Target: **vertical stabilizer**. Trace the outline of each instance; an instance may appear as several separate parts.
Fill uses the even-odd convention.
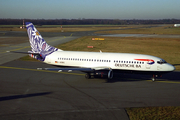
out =
[[[33,24],[29,22],[26,22],[27,33],[28,33],[30,45],[31,47],[31,51],[29,52],[34,53],[39,53],[40,55],[40,60],[38,56],[36,59],[43,61],[44,61],[45,57],[50,54],[58,50],[58,49],[47,44],[45,40],[42,37]]]

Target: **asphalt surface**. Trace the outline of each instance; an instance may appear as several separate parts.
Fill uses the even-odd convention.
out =
[[[150,81],[151,76],[145,75],[121,74],[115,74],[115,78],[111,81],[107,81],[104,79],[85,79],[84,74],[79,72],[73,73],[63,72],[61,73],[49,71],[39,71],[35,68],[40,67],[52,67],[52,66],[39,62],[32,62],[16,60],[2,65],[0,67],[1,78],[0,81],[0,119],[69,119],[91,119],[101,119],[105,120],[114,119],[120,120],[118,119],[129,119],[124,108],[135,107],[163,106],[180,106],[180,72],[174,72],[167,74],[160,78],[155,82]]]
[[[85,73],[77,72],[70,73],[66,72],[59,73],[50,71],[40,71],[35,68],[43,67],[54,67],[40,62],[34,62],[15,60],[22,56],[15,55],[11,53],[6,53],[7,50],[14,50],[23,51],[31,49],[28,47],[29,43],[24,43],[16,46],[21,46],[17,48],[15,46],[1,47],[0,50],[0,112],[0,119],[26,119],[46,119],[79,120],[83,119],[96,120],[94,119],[103,120],[115,119],[129,120],[128,116],[124,108],[135,107],[164,106],[180,106],[180,72],[174,72],[166,74],[155,82],[151,82],[151,76],[146,75],[122,74],[115,73],[115,78],[111,81],[107,81],[104,79],[85,79],[84,74]],[[66,33],[58,36],[58,34],[48,37],[48,33],[44,36],[45,40],[51,45],[57,45],[77,38],[81,35],[73,35],[73,33]],[[6,33],[7,37],[12,35]],[[22,31],[21,36],[25,35]],[[85,33],[80,36],[82,36],[88,33]],[[13,35],[17,35],[10,33]]]

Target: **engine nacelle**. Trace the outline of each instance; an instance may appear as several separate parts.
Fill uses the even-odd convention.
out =
[[[113,71],[111,70],[107,71],[96,71],[94,72],[94,76],[98,76],[98,77],[112,79],[113,77]]]
[[[113,77],[113,71],[111,70],[109,70],[108,75],[108,79],[112,79]]]

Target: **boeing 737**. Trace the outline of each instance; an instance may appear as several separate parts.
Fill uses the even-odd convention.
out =
[[[58,66],[60,67],[55,68],[39,68],[37,69],[46,70],[53,70],[61,72],[62,71],[81,71],[86,73],[85,76],[86,78],[90,78],[93,76],[99,76],[104,78],[105,77],[109,79],[113,79],[113,72],[122,72],[139,73],[148,74],[152,75],[152,81],[156,81],[156,77],[160,76],[165,73],[171,72],[175,70],[175,67],[164,60],[158,57],[153,56],[149,55],[136,54],[126,53],[119,53],[97,52],[91,52],[69,51],[64,51],[62,50],[49,45],[46,42],[42,37],[33,24],[29,22],[26,22],[27,33],[28,33],[30,45],[32,50],[26,53],[30,55],[30,56],[36,59],[51,65]],[[16,52],[19,53],[25,53],[23,52]]]

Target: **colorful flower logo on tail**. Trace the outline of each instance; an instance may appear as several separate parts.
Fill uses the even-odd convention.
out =
[[[40,54],[42,59],[40,60],[43,61],[44,61],[45,57],[50,54],[53,53],[53,52],[58,50],[58,49],[47,44],[46,41],[45,41],[37,30],[32,23],[27,22],[26,25],[27,30],[29,38],[29,40],[31,47],[32,53],[38,53]]]

